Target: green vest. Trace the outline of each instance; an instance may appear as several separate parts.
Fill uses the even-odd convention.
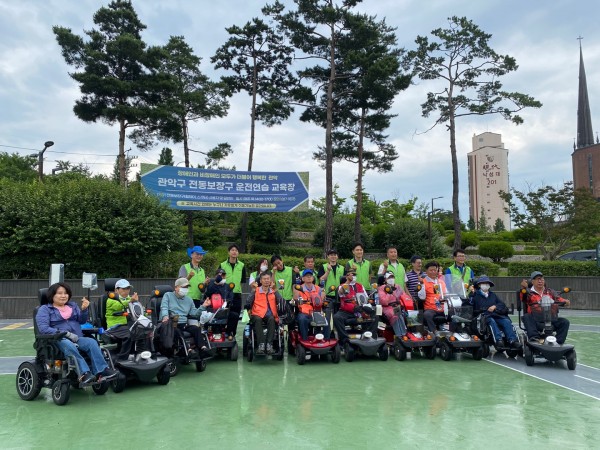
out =
[[[232,293],[240,293],[241,295],[242,290],[242,286],[241,286],[244,263],[238,260],[232,269],[232,267],[228,260],[221,263],[220,267],[226,271],[226,281],[236,283]]]
[[[330,287],[334,286],[337,288],[340,284],[340,280],[343,274],[343,267],[339,264],[335,265],[335,270],[330,271],[325,282],[325,287],[324,287],[327,297],[336,297],[336,291],[330,291]],[[324,270],[327,271],[327,262],[323,266]]]
[[[459,268],[454,264],[447,269],[450,273],[452,278],[451,283],[454,288],[457,284],[468,283],[474,278],[473,270],[468,266],[465,265],[462,273]],[[461,288],[459,292],[463,291]],[[450,288],[450,286],[447,287]]]
[[[346,271],[354,265],[356,268],[356,281],[364,287],[366,291],[371,291],[371,265],[369,261],[363,259],[361,263],[356,262],[353,258],[346,263]]]
[[[405,287],[405,270],[403,266],[400,262],[397,262],[397,264],[395,268],[388,260],[388,264],[387,271],[394,273],[395,283],[400,286],[401,286],[403,290]]]
[[[284,282],[284,289],[279,291],[285,300],[292,300],[293,296],[293,283],[294,277],[292,268],[285,265],[283,271],[277,271],[277,278],[273,277],[273,281],[277,287],[278,285],[278,280],[283,278]]]
[[[193,270],[195,274],[189,281],[190,285],[188,295],[191,299],[196,300],[201,300],[203,295],[198,287],[199,283],[205,283],[206,279],[205,272],[203,268],[193,269],[190,263],[186,263],[185,268],[188,275]]]
[[[115,299],[108,298],[106,301],[106,310],[105,315],[107,327],[110,328],[116,325],[127,325],[127,316],[122,315],[120,316],[114,316],[113,313],[125,311],[132,298],[128,296],[127,298],[119,300],[118,294]]]

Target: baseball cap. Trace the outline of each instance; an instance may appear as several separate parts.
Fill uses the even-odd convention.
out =
[[[543,276],[542,272],[538,271],[535,271],[531,273],[530,279],[532,280],[536,278],[537,277],[543,277]]]
[[[189,285],[189,281],[187,278],[183,277],[182,278],[178,278],[175,282],[175,287],[180,286],[187,286]]]
[[[305,269],[305,271],[304,269],[301,275],[303,278],[306,275],[314,275],[314,274],[313,270],[309,269]]]
[[[117,281],[115,285],[115,288],[126,288],[131,287],[130,283],[125,279],[121,279]]]

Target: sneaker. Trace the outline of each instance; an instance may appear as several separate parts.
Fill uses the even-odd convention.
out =
[[[188,355],[189,357],[195,359],[193,358],[198,358],[199,355],[196,349],[191,349],[190,351],[189,349]]]
[[[115,378],[119,375],[119,371],[108,367],[98,374],[98,379],[103,381],[107,381]]]
[[[517,340],[514,340],[509,342],[509,346],[514,349],[518,349],[522,348],[522,344]]]
[[[267,354],[271,355],[275,352],[274,351],[272,344],[266,344],[266,350]]]
[[[265,354],[265,345],[266,344],[262,343],[258,345],[257,352],[255,353],[260,354]]]
[[[79,382],[83,385],[86,385],[92,383],[96,381],[96,377],[93,375],[92,375],[90,371],[86,372],[79,378]]]

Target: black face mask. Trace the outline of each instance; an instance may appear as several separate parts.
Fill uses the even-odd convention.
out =
[[[223,279],[221,275],[219,273],[215,278],[215,282],[217,283],[221,283],[222,279]]]

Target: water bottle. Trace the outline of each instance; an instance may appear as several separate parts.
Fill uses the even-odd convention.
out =
[[[251,325],[247,324],[244,329],[244,336],[247,338],[249,338],[250,334],[250,326]]]
[[[436,299],[435,303],[436,309],[440,309],[441,307],[441,303],[439,299]]]

